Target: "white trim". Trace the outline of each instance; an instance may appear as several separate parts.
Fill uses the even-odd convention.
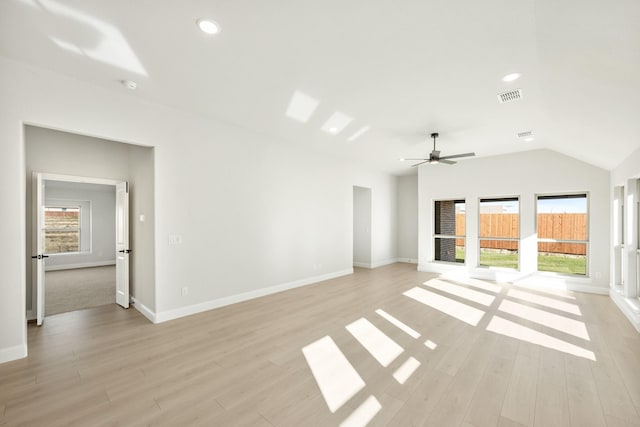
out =
[[[347,269],[321,275],[310,277],[265,288],[208,301],[201,303],[161,312],[155,313],[155,323],[159,323],[191,315],[221,307],[280,292],[312,284],[346,275],[353,274],[353,267]]]
[[[374,262],[371,263],[371,268],[376,268],[382,266],[389,265],[398,262],[398,260],[397,258],[393,258],[391,259],[390,259]]]
[[[418,259],[402,258],[394,258],[386,260],[372,263],[353,262],[353,266],[362,268],[373,269],[383,266],[392,264],[400,262],[405,263],[418,264]]]
[[[353,267],[365,268],[370,269],[372,268],[371,264],[369,263],[358,262],[354,261],[353,263]]]
[[[156,314],[151,310],[134,297],[131,297],[132,304],[134,308],[138,311],[150,321],[155,324],[156,323],[158,323],[156,318]]]
[[[75,269],[95,267],[115,265],[115,260],[108,260],[106,261],[101,261],[81,263],[60,265],[56,265],[46,266],[45,271],[55,271],[60,270]]]
[[[640,301],[634,298],[627,298],[620,294],[615,289],[611,289],[610,294],[611,298],[618,307],[628,319],[638,332],[640,332]]]
[[[2,349],[0,349],[0,363],[3,363],[23,358],[27,357],[27,347],[26,343],[15,346]]]

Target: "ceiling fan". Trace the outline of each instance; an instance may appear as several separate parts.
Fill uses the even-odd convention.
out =
[[[430,135],[433,140],[433,151],[429,154],[429,158],[408,158],[400,159],[401,161],[410,160],[419,160],[422,162],[412,165],[412,167],[421,165],[425,163],[434,164],[440,163],[449,164],[453,164],[457,163],[449,159],[475,156],[474,152],[446,156],[440,157],[440,151],[436,150],[436,140],[439,135],[436,131]]]

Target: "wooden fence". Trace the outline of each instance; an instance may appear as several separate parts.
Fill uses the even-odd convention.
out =
[[[586,214],[572,213],[555,214],[551,213],[541,213],[537,217],[538,237],[561,240],[586,240],[587,226],[587,219]],[[480,214],[480,237],[519,238],[519,215],[506,213]],[[582,255],[586,255],[586,244],[564,243],[538,243],[538,250],[542,252]],[[481,248],[513,250],[518,250],[518,241],[492,240],[480,240]],[[465,214],[457,213],[456,218],[456,234],[465,234]],[[458,239],[455,243],[459,246],[464,245],[463,239]]]

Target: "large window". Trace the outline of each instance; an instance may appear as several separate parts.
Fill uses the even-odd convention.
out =
[[[434,260],[439,261],[465,263],[465,233],[466,213],[464,200],[439,200],[434,202]]]
[[[538,246],[538,270],[543,271],[570,274],[587,275],[588,225],[588,201],[587,194],[554,195],[537,195],[537,224]]]
[[[480,199],[479,232],[479,265],[484,266],[518,269],[519,265],[519,201],[517,197],[511,198],[490,198]]]
[[[44,221],[45,253],[51,254],[60,253],[81,252],[80,225],[80,207],[44,206]]]

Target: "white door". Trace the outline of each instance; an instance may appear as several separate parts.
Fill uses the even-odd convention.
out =
[[[42,174],[38,173],[34,173],[33,178],[33,191],[35,195],[34,208],[36,211],[36,230],[34,230],[36,238],[35,254],[31,257],[36,264],[34,270],[36,281],[36,307],[37,325],[41,326],[44,320],[45,306],[45,259],[49,257],[45,255],[44,232],[44,211],[45,189]]]
[[[116,303],[125,308],[129,308],[129,259],[131,250],[129,248],[129,229],[128,225],[129,211],[129,205],[128,182],[123,182],[116,185]]]

